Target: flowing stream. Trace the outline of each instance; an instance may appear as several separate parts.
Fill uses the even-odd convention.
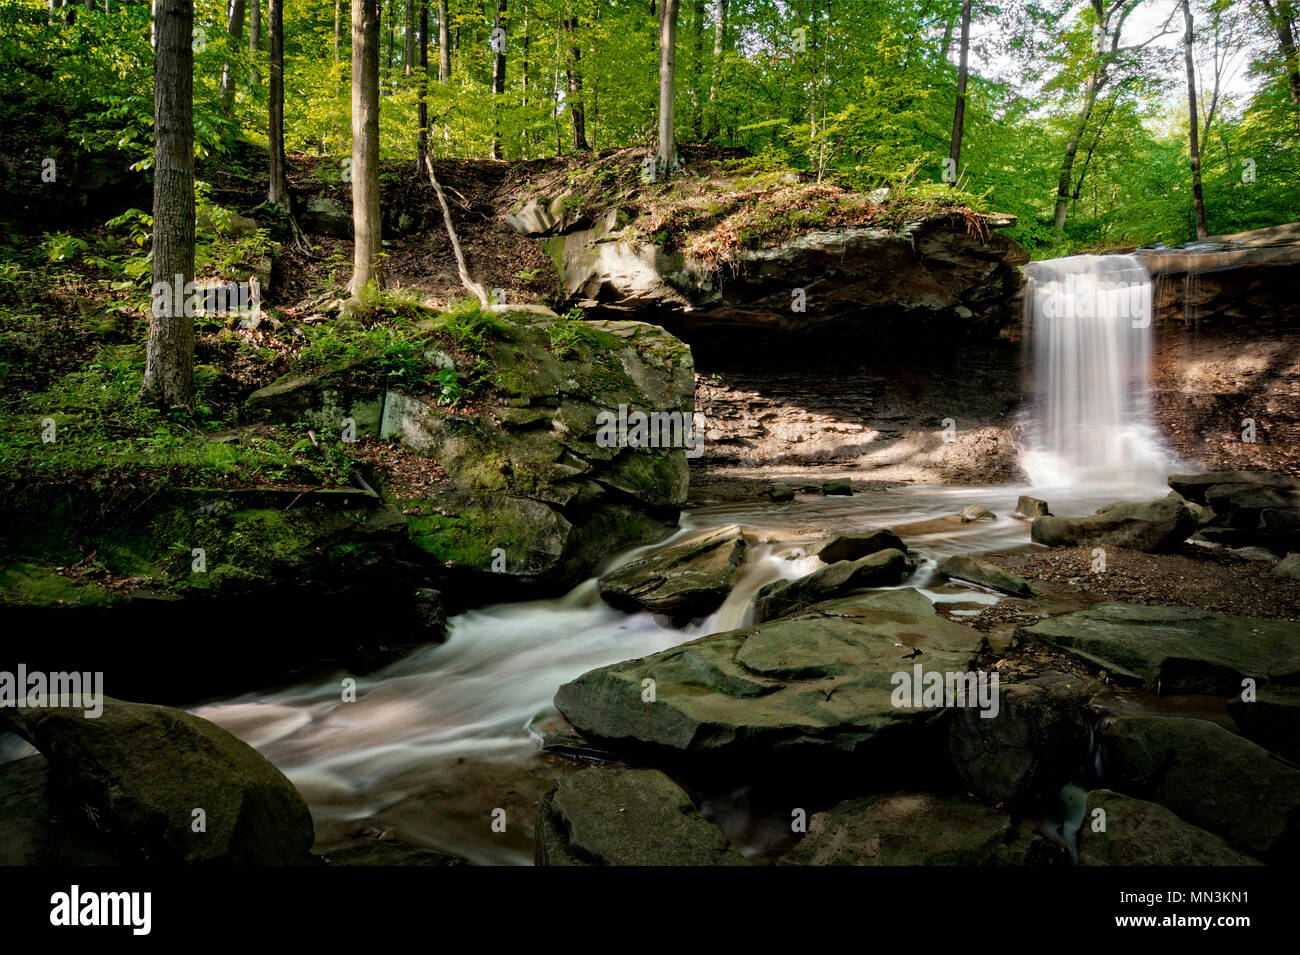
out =
[[[840,497],[801,494],[793,502],[718,505],[683,512],[679,534],[667,541],[611,556],[600,571],[673,542],[675,537],[703,528],[739,523],[750,543],[736,586],[724,604],[708,618],[678,630],[648,613],[625,614],[602,603],[593,577],[562,598],[483,607],[453,618],[446,643],[425,647],[357,682],[357,702],[341,702],[343,673],[318,683],[261,691],[194,709],[250,742],[285,772],[309,802],[324,844],[343,842],[362,820],[397,820],[404,838],[487,863],[529,863],[532,851],[526,841],[499,837],[487,825],[490,807],[507,802],[543,759],[527,727],[534,716],[548,709],[558,686],[593,668],[660,651],[697,637],[747,625],[755,592],[773,579],[803,577],[821,564],[802,550],[810,542],[851,531],[888,526],[901,535],[918,558],[917,571],[905,582],[936,600],[977,605],[997,602],[991,591],[934,578],[935,560],[956,552],[984,553],[1030,546],[1028,523],[1011,516],[1019,493],[1045,498],[1058,515],[1083,515],[1113,501],[1161,496],[1169,459],[1151,422],[1146,390],[1151,344],[1151,278],[1139,261],[1129,256],[1079,256],[1031,265],[1026,311],[1035,378],[1023,465],[1034,486],[981,488],[912,486]],[[997,513],[995,521],[963,523],[954,515],[975,502]]]

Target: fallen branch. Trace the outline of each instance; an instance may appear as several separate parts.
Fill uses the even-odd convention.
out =
[[[490,304],[486,289],[482,285],[474,281],[470,275],[453,225],[449,207],[442,188],[433,171],[431,161],[427,165],[429,178],[435,190],[443,212],[446,228],[451,244],[461,282],[469,292],[477,297],[484,308]]]

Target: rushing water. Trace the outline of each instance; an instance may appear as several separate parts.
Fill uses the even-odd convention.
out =
[[[602,603],[591,579],[560,599],[487,606],[455,617],[446,643],[424,648],[358,682],[356,703],[341,703],[341,674],[318,683],[249,694],[193,710],[244,738],[284,771],[306,797],[319,829],[341,838],[351,821],[367,820],[434,785],[507,789],[513,774],[524,775],[540,758],[526,728],[532,716],[548,707],[558,686],[590,669],[663,650],[699,636],[747,624],[755,591],[769,581],[806,575],[821,563],[803,553],[806,544],[835,534],[876,527],[894,527],[922,559],[908,582],[937,601],[996,602],[993,594],[953,582],[934,583],[934,560],[952,553],[1004,550],[1027,545],[1028,523],[1011,517],[1018,494],[1031,491],[1048,499],[1058,513],[1085,513],[1123,497],[1148,497],[1159,488],[975,488],[914,486],[841,497],[802,495],[786,504],[748,503],[702,508],[683,514],[681,535],[706,527],[740,524],[751,542],[733,593],[711,617],[677,631],[649,613],[625,614]],[[432,799],[422,806],[419,833],[402,835],[483,863],[528,863],[532,856],[525,846],[509,845],[490,831],[485,810],[471,826]],[[970,502],[989,506],[999,517],[993,522],[962,523],[955,515]],[[672,539],[610,558],[610,566],[672,543]],[[458,785],[467,760],[489,768]],[[479,794],[490,810],[495,794]]]
[[[1027,420],[1028,447],[1021,464],[1035,483],[1112,483],[1133,475],[1141,478],[1166,474],[1172,458],[1161,442],[1151,416],[1148,380],[1152,349],[1152,278],[1138,257],[1124,255],[1083,255],[1029,264],[1025,314],[1026,331],[1032,352],[1033,400]]]

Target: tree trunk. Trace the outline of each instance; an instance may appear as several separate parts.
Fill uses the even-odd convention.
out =
[[[417,147],[417,173],[427,168],[428,158],[428,111],[427,98],[428,76],[428,0],[420,0],[419,21],[419,48],[418,53],[419,63],[417,121],[418,130]]]
[[[1100,10],[1101,3],[1095,1],[1094,7],[1098,15],[1098,22],[1094,30],[1093,53],[1093,66],[1085,86],[1084,102],[1070,139],[1067,144],[1061,167],[1054,216],[1054,230],[1063,234],[1071,193],[1073,163],[1083,135],[1091,116],[1098,95],[1106,80],[1104,54],[1107,26]]]
[[[284,143],[283,0],[268,0],[269,56],[269,132],[270,164],[269,201],[290,210]]]
[[[391,88],[394,57],[395,19],[394,13],[396,0],[387,0],[387,10],[381,16],[381,20],[386,17],[388,25],[387,42],[387,49],[384,73],[383,88]]]
[[[155,135],[152,270],[154,292],[141,397],[168,406],[194,407],[193,357],[194,353],[193,315],[186,316],[184,286],[193,280],[195,239],[193,85],[193,0],[157,0],[155,27]],[[158,294],[163,289],[171,290],[167,296]]]
[[[590,149],[585,132],[585,116],[582,98],[582,77],[580,69],[581,50],[574,37],[578,22],[577,17],[571,17],[564,20],[564,29],[569,38],[566,71],[567,102],[572,121],[572,146],[575,151]]]
[[[415,18],[414,0],[406,0],[405,6],[404,29],[404,75],[410,78],[413,74],[415,55],[415,38],[414,34]]]
[[[691,102],[691,128],[697,141],[703,137],[702,104],[703,64],[703,45],[705,10],[705,0],[695,0],[694,6],[693,31]]]
[[[679,0],[661,0],[659,20],[659,131],[658,164],[665,179],[671,176],[673,161],[675,157],[674,120],[674,91],[676,31]]]
[[[380,0],[352,0],[352,183],[354,238],[354,272],[349,289],[354,298],[366,284],[373,280],[377,286],[382,286],[382,273],[375,259],[381,250],[381,223],[379,197],[379,84]]]
[[[506,64],[505,44],[503,40],[493,59],[492,94],[493,128],[492,159],[502,159],[502,154],[498,112],[499,99],[505,90]],[[494,33],[497,28],[505,30],[503,16],[507,11],[507,0],[496,0],[496,16],[494,22]]]
[[[716,0],[715,11],[713,54],[711,66],[709,96],[709,126],[708,137],[711,138],[717,135],[719,124],[716,108],[718,75],[721,61],[724,52],[728,9],[728,0]]]
[[[337,65],[340,59],[341,37],[341,14],[342,0],[335,0],[334,9],[333,61]]]
[[[262,31],[261,8],[262,0],[247,0],[250,14],[249,51],[255,53],[261,50],[261,35]]]
[[[439,84],[444,85],[449,83],[451,68],[450,45],[450,30],[448,10],[448,0],[439,0]]]
[[[1189,148],[1192,177],[1192,187],[1197,235],[1198,239],[1203,240],[1209,237],[1204,205],[1200,165],[1199,128],[1193,51],[1194,35],[1194,24],[1190,6],[1190,0],[1182,0],[1182,8],[1185,25],[1184,41],[1189,103]]]
[[[1292,0],[1277,0],[1276,7],[1268,0],[1261,0],[1271,27],[1276,33],[1280,50],[1288,77],[1293,102],[1297,110],[1297,130],[1300,134],[1300,56],[1297,52],[1295,37],[1292,25],[1295,19],[1295,11]]]
[[[960,54],[959,73],[950,149],[950,159],[953,177],[950,185],[955,189],[960,173],[960,158],[964,127],[968,79],[968,64],[971,9],[971,0],[962,0],[961,15]]]
[[[230,0],[229,13],[229,33],[233,42],[232,46],[237,50],[242,43],[245,14],[245,0]],[[228,61],[223,67],[220,88],[225,109],[229,111],[233,102],[234,87],[230,72],[230,65]]]

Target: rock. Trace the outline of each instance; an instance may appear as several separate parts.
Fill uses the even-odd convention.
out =
[[[927,732],[930,719],[943,711],[893,705],[894,675],[911,676],[915,664],[924,671],[971,671],[986,643],[983,634],[940,617],[926,596],[910,588],[847,597],[822,604],[795,617],[704,637],[647,657],[595,669],[559,688],[554,704],[583,735],[615,751],[643,753],[649,757],[739,761],[758,773],[784,761],[840,765],[851,754],[857,767],[869,766],[873,780],[917,766],[932,768],[945,761],[941,740]],[[896,762],[871,763],[871,753],[889,753]],[[653,680],[653,702],[643,699],[647,680]]]
[[[1054,617],[1018,631],[1023,640],[1053,646],[1106,671],[1111,677],[1155,688],[1163,694],[1240,694],[1243,678],[1251,677],[1261,684],[1278,682],[1292,684],[1300,677],[1300,629],[1290,623],[1234,616],[1192,608],[1106,603],[1081,611]]]
[[[1300,537],[1300,479],[1268,472],[1211,472],[1198,475],[1174,475],[1169,478],[1170,486],[1189,501],[1209,507],[1212,513],[1200,532],[1204,539],[1233,546],[1257,545],[1275,548],[1293,546]]]
[[[777,865],[822,866],[994,866],[1025,865],[1029,860],[1034,839],[1013,825],[1011,817],[970,800],[916,793],[898,793],[846,801],[811,817],[807,834],[793,849],[778,859]]]
[[[409,845],[387,839],[367,841],[357,845],[323,854],[322,858],[325,863],[334,866],[391,867],[450,867],[469,866],[469,861],[463,858],[416,846]]]
[[[949,577],[974,583],[1012,596],[1025,597],[1033,596],[1036,592],[1032,586],[1021,577],[1003,569],[990,562],[974,556],[958,554],[945,558],[939,563],[939,570]]]
[[[959,708],[949,726],[949,750],[960,779],[971,794],[994,805],[1056,794],[1088,760],[1094,718],[1087,707],[1088,701],[1101,687],[1096,681],[1051,671],[1039,677],[999,687],[1000,701],[996,715],[985,718],[977,708]]]
[[[1104,544],[1150,552],[1171,550],[1186,540],[1196,528],[1196,519],[1186,506],[1177,501],[1165,498],[1148,502],[1111,504],[1091,516],[1080,518],[1064,518],[1053,516],[1039,516],[1031,524],[1032,541],[1050,546],[1073,546]]]
[[[888,530],[873,530],[863,534],[840,535],[828,541],[813,545],[806,549],[807,556],[817,556],[825,563],[830,564],[840,561],[855,561],[879,551],[891,549],[907,552],[907,545],[896,534]]]
[[[841,478],[823,482],[821,489],[823,494],[829,496],[844,496],[853,494],[850,478]]]
[[[1029,496],[1023,495],[1018,498],[1015,512],[1029,519],[1041,516],[1050,516],[1050,510],[1046,501]]]
[[[440,643],[445,641],[447,636],[447,617],[441,591],[431,588],[417,588],[413,596],[415,608],[414,613],[416,624],[420,631],[421,636],[430,642]]]
[[[1168,809],[1156,803],[1134,798],[1106,789],[1095,789],[1088,793],[1083,822],[1080,832],[1078,864],[1082,866],[1254,866],[1262,864],[1252,857],[1231,847],[1223,838],[1185,822]],[[1105,831],[1093,830],[1094,812],[1099,809],[1104,812]]]
[[[115,865],[130,861],[118,855],[91,823],[89,818],[75,807],[58,806],[52,797],[48,762],[43,756],[34,755],[0,764],[0,866],[72,866]]]
[[[1300,579],[1300,553],[1292,553],[1287,556],[1275,566],[1271,572],[1271,576],[1283,577],[1293,579]]]
[[[876,552],[855,561],[839,561],[796,581],[779,581],[766,585],[757,592],[755,603],[755,622],[762,622],[794,613],[811,605],[857,589],[897,585],[915,566],[903,551],[890,549]]]
[[[1273,752],[1300,763],[1300,688],[1292,686],[1270,686],[1266,688],[1256,688],[1254,701],[1244,701],[1240,692],[1228,701],[1227,708],[1240,734]]]
[[[795,491],[794,487],[788,484],[776,482],[772,484],[769,490],[769,497],[774,502],[785,502],[792,501],[795,495]]]
[[[0,720],[5,720],[47,758],[60,798],[86,810],[100,830],[141,863],[182,864],[294,865],[307,863],[314,838],[312,819],[301,796],[284,775],[254,749],[212,723],[173,708],[104,698],[102,715],[87,719],[80,708],[0,709]],[[206,832],[192,830],[198,809],[203,810]]]
[[[589,742],[553,707],[548,707],[532,717],[526,728],[530,736],[539,743],[542,750],[573,759],[583,759],[609,762],[617,759],[616,755]]]
[[[979,521],[991,521],[996,519],[996,515],[989,509],[980,505],[970,505],[963,508],[960,515],[961,519],[964,523]]]
[[[591,769],[565,776],[542,798],[536,832],[536,864],[541,865],[687,866],[749,865],[743,855],[729,842],[722,831],[699,815],[687,794],[660,771],[645,769]]]
[[[734,584],[736,572],[745,551],[745,541],[739,525],[731,525],[692,536],[680,543],[619,567],[602,577],[599,583],[600,596],[612,605],[630,611],[643,610],[667,615],[675,621],[682,622],[707,615],[721,605]]]
[[[1188,508],[1196,518],[1198,527],[1203,527],[1213,522],[1215,517],[1213,509],[1207,506],[1188,500],[1176,491],[1171,490],[1167,496],[1170,499],[1178,501]]]
[[[352,209],[341,200],[327,196],[309,199],[298,219],[303,232],[345,239],[352,239],[353,231]]]
[[[1110,787],[1129,795],[1158,802],[1192,824],[1226,837],[1230,842],[1262,857],[1291,858],[1300,837],[1300,772],[1273,757],[1261,747],[1207,721],[1186,718],[1126,717],[1107,720],[1102,736],[1103,778]]]

